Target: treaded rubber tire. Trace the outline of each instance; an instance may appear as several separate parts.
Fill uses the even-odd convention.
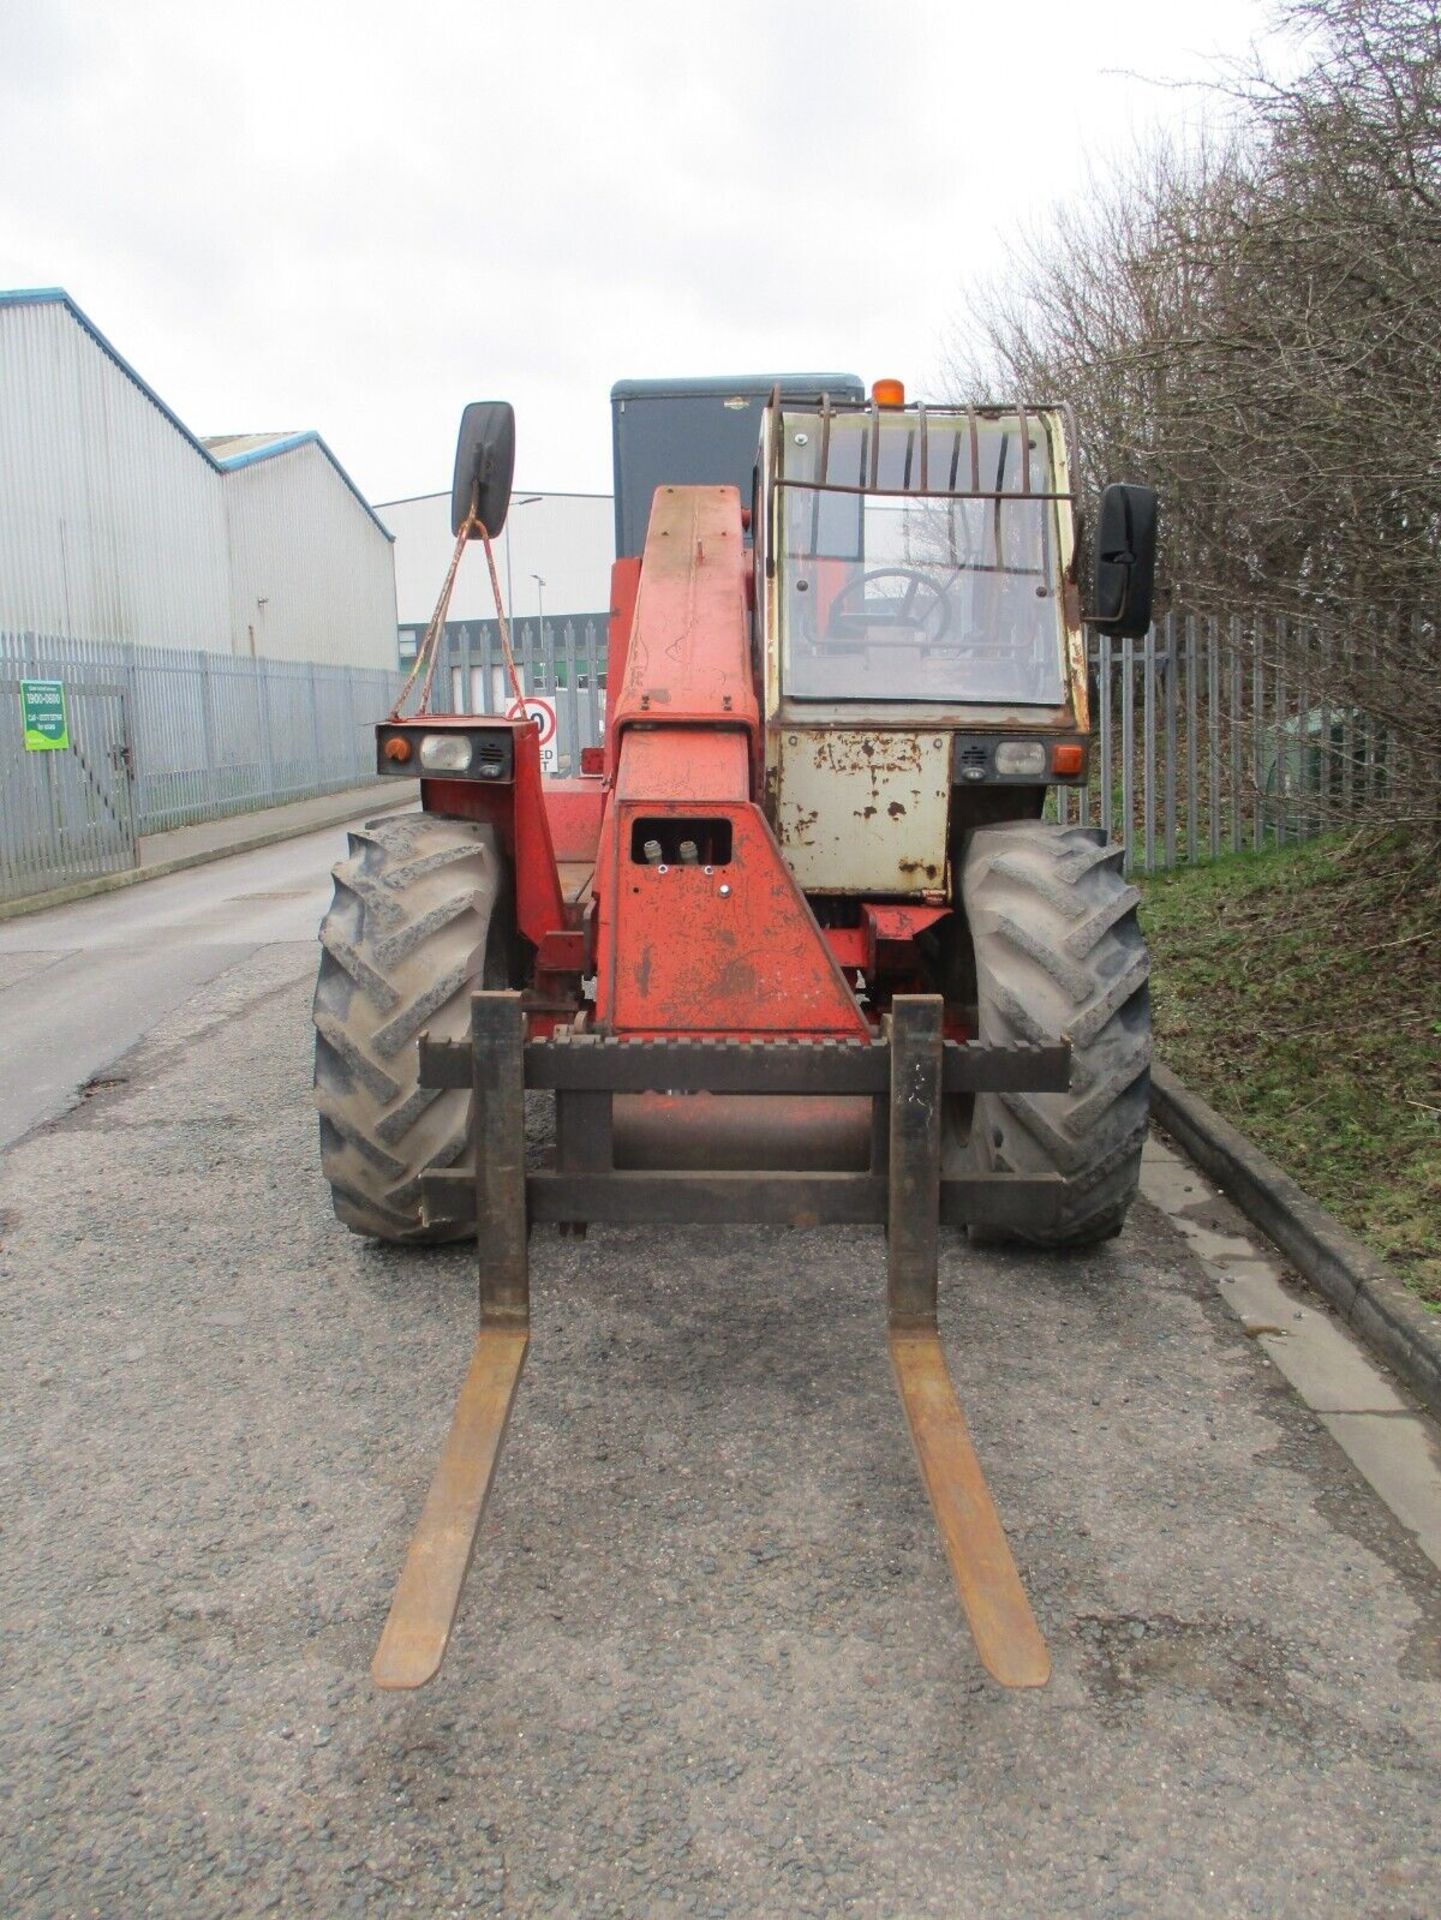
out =
[[[421,813],[382,818],[350,833],[350,855],[333,867],[334,897],[320,928],[321,958],[314,1001],[316,1101],[320,1117],[321,1160],[338,1218],[356,1233],[399,1244],[470,1238],[474,1227],[426,1222],[420,1177],[425,1169],[450,1167],[468,1156],[471,1138],[470,1092],[466,1091],[420,1088],[417,1036],[425,1028],[436,1038],[463,1038],[468,1030],[470,993],[478,986],[508,987],[511,948],[511,882],[493,829],[487,826]]]
[[[968,839],[962,863],[962,892],[975,955],[979,1037],[990,1042],[1072,1043],[1071,1089],[1063,1093],[988,1093],[975,1099],[967,1157],[975,1171],[1063,1175],[1067,1190],[1058,1221],[1032,1231],[978,1232],[976,1238],[1002,1238],[1042,1247],[1082,1247],[1117,1235],[1137,1190],[1150,1098],[1149,961],[1135,912],[1140,896],[1122,877],[1123,851],[1095,829],[1021,820],[974,831]]]

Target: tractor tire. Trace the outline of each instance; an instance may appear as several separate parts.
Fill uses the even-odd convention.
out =
[[[1062,1175],[1066,1189],[1057,1219],[1032,1229],[981,1230],[973,1237],[1048,1247],[1084,1247],[1119,1234],[1136,1191],[1149,1115],[1150,1073],[1149,961],[1135,912],[1140,896],[1122,877],[1123,849],[1106,842],[1099,830],[1026,820],[976,830],[968,839],[962,865],[962,893],[974,949],[979,1037],[986,1042],[1072,1045],[1072,1079],[1067,1092],[980,1094],[974,1100],[967,1153],[971,1171]]]
[[[333,868],[334,898],[319,931],[322,951],[314,1001],[315,1075],[322,1162],[338,1219],[356,1233],[387,1242],[413,1244],[471,1237],[474,1227],[426,1221],[421,1174],[463,1162],[471,1150],[471,1098],[468,1090],[433,1090],[419,1086],[418,1036],[424,1028],[435,1038],[462,1039],[469,1030],[469,997],[477,987],[510,987],[513,944],[512,883],[492,827],[421,813],[382,818],[350,834],[350,855]]]

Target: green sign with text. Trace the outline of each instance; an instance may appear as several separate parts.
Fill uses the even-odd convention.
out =
[[[64,684],[55,680],[20,680],[20,697],[25,749],[32,751],[66,749],[70,745]]]

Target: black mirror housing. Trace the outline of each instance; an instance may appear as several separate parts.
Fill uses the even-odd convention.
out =
[[[1143,638],[1152,620],[1159,495],[1150,487],[1115,482],[1104,489],[1100,498],[1095,545],[1095,580],[1093,624],[1121,638]]]
[[[515,416],[510,402],[472,402],[464,409],[458,439],[452,491],[452,532],[458,535],[467,522],[473,500],[477,517],[493,539],[502,531],[511,495],[515,449]]]

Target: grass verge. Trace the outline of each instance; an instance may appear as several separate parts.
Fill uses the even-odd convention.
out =
[[[1397,836],[1329,837],[1297,848],[1239,856],[1145,880],[1142,918],[1152,950],[1153,1019],[1160,1056],[1192,1087],[1286,1169],[1311,1195],[1382,1254],[1427,1303],[1441,1309],[1441,896],[1435,848]]]

